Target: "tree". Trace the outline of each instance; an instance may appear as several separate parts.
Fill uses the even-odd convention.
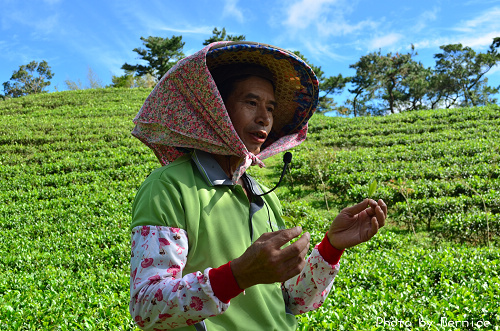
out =
[[[51,69],[47,62],[44,60],[40,62],[33,61],[26,65],[21,65],[18,71],[14,71],[9,81],[3,83],[5,97],[19,97],[31,94],[48,92],[44,89],[50,85],[50,80],[54,75],[51,71]]]
[[[87,79],[89,83],[89,85],[88,85],[90,89],[94,89],[103,88],[103,84],[102,81],[94,71],[89,67],[88,66],[87,75]]]
[[[124,70],[134,72],[136,76],[143,76],[149,74],[160,80],[162,76],[180,60],[184,57],[183,51],[182,51],[185,44],[182,40],[182,36],[173,36],[170,38],[166,38],[149,36],[148,38],[141,37],[141,39],[145,48],[136,48],[132,50],[140,55],[140,59],[148,62],[148,65],[143,65],[139,64],[133,65],[126,63],[120,68]]]
[[[393,55],[389,53],[383,57],[378,51],[378,57],[375,63],[375,70],[374,74],[379,87],[380,97],[387,102],[387,109],[392,113],[407,110],[406,103],[412,98],[409,91],[411,84],[414,92],[419,91],[419,96],[414,101],[416,105],[423,96],[421,93],[423,85],[418,86],[411,80],[417,77],[421,78],[421,71],[424,69],[422,64],[412,60],[416,53],[412,44],[412,52],[405,54],[401,54],[397,53]]]
[[[358,62],[350,66],[350,68],[356,69],[356,74],[350,81],[353,87],[349,92],[355,95],[346,102],[346,107],[354,113],[354,116],[369,112],[375,115],[381,115],[387,112],[394,113],[409,110],[421,109],[426,107],[424,98],[428,91],[430,70],[424,68],[422,64],[412,59],[416,54],[412,44],[412,51],[406,54],[397,53],[393,54],[382,55],[380,50],[361,57]],[[382,103],[375,104],[375,100],[382,100]]]
[[[320,92],[325,93],[319,97],[319,104],[318,108],[320,112],[326,112],[331,111],[337,108],[336,104],[331,96],[342,93],[346,85],[351,79],[351,77],[344,77],[340,74],[336,76],[331,76],[327,78],[323,78],[319,85]]]
[[[372,108],[368,104],[374,97],[374,93],[376,89],[376,82],[373,73],[376,60],[376,53],[372,53],[365,56],[361,57],[359,61],[349,67],[356,70],[356,75],[351,78],[350,82],[353,88],[348,90],[353,96],[352,98],[347,100],[344,106],[345,107],[343,113],[347,116],[350,112],[355,116],[353,117],[366,115]]]
[[[66,84],[67,89],[72,91],[85,89],[80,79],[76,80],[78,81],[74,81],[72,80],[68,79],[63,82]]]
[[[135,87],[134,84],[134,77],[133,73],[129,72],[128,71],[125,75],[119,76],[113,75],[112,78],[112,83],[109,87],[120,88],[131,88]]]
[[[113,75],[112,78],[112,83],[109,87],[114,87],[135,88],[139,87],[144,88],[149,88],[154,87],[157,83],[157,79],[151,75],[147,74],[142,76],[133,76],[133,72],[127,71],[125,75],[121,76],[117,76]]]
[[[493,40],[492,45],[491,43],[489,52],[493,53],[494,54],[498,55],[498,51],[497,48],[500,48],[500,37],[495,37]]]
[[[476,53],[472,48],[458,44],[454,44],[444,45],[439,48],[444,52],[434,55],[436,62],[435,70],[441,82],[445,82],[447,88],[437,94],[447,102],[447,108],[455,105],[462,106],[475,106],[489,104],[491,95],[498,92],[498,88],[492,88],[487,86],[487,81],[486,73],[500,61],[500,56],[497,50],[500,45],[500,38],[498,37],[493,40],[489,50],[485,53]],[[439,83],[437,87],[443,87]]]
[[[488,86],[485,75],[491,68],[500,62],[500,37],[495,37],[487,53],[476,53],[469,47],[465,47],[460,44],[446,45],[440,47],[444,52],[436,55],[436,68],[425,68],[422,63],[413,59],[417,54],[412,44],[411,52],[404,54],[399,53],[382,55],[380,50],[361,57],[359,61],[349,67],[357,71],[354,77],[347,77],[351,96],[337,111],[342,114],[358,116],[370,113],[374,115],[441,107],[464,106],[477,106],[498,102],[493,96],[500,91],[500,86],[496,87]]]
[[[95,89],[104,87],[102,81],[94,71],[89,67],[88,66],[87,75],[88,86],[84,86],[79,78],[77,81],[73,81],[68,79],[64,81],[69,91],[70,90]]]
[[[403,81],[403,85],[407,87],[406,100],[407,106],[405,110],[416,110],[427,109],[428,107],[427,97],[429,93],[431,84],[431,78],[434,71],[430,68],[424,68],[422,63],[413,61],[409,63],[408,74]]]
[[[221,41],[242,41],[246,40],[244,35],[235,36],[226,34],[226,30],[224,27],[219,31],[216,26],[212,31],[213,35],[210,38],[205,40],[203,44],[205,46],[210,44],[211,43]]]

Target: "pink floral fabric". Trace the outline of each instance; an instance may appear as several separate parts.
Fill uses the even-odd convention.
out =
[[[232,178],[235,183],[249,166],[253,165],[265,166],[262,160],[298,145],[306,138],[307,123],[296,132],[279,137],[269,146],[265,147],[259,154],[255,155],[248,151],[236,132],[230,120],[221,97],[206,64],[206,56],[211,47],[225,42],[211,44],[194,54],[178,62],[160,81],[148,97],[138,114],[134,119],[135,127],[132,134],[152,149],[162,165],[168,164],[185,153],[186,149],[194,148],[215,154],[240,156],[243,161]]]
[[[131,291],[130,312],[136,323],[141,329],[166,330],[188,325],[192,325],[209,317],[224,313],[228,308],[230,304],[225,304],[218,299],[213,292],[208,274],[211,268],[193,273],[183,275],[188,252],[188,240],[186,231],[176,228],[161,226],[140,226],[132,230],[130,290]],[[316,246],[308,258],[306,265],[300,274],[282,284],[282,290],[285,298],[288,298],[287,305],[293,314],[300,314],[320,307],[331,289],[333,281],[339,270],[339,264],[331,265],[325,261],[319,252]]]
[[[210,268],[183,276],[188,250],[188,241],[186,231],[177,228],[157,226],[141,226],[133,229],[131,239],[131,265],[130,286],[131,298],[129,310],[137,325],[142,329],[155,330],[168,330],[183,326],[195,324],[208,317],[223,313],[230,306],[222,302],[214,295],[208,275]]]
[[[288,307],[293,314],[298,315],[318,308],[323,304],[333,285],[333,281],[339,271],[340,267],[339,263],[332,265],[325,261],[319,252],[316,244],[315,248],[308,258],[306,265],[302,272],[298,275],[282,284],[282,290],[285,297],[288,297]]]

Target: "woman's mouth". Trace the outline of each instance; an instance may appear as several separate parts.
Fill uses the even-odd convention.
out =
[[[267,138],[267,132],[262,130],[258,131],[250,132],[251,135],[258,141],[263,143]]]

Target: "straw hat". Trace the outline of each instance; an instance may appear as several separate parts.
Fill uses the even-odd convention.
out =
[[[233,42],[219,43],[211,47],[206,56],[206,62],[208,69],[212,72],[223,66],[239,63],[244,64],[255,64],[265,67],[272,73],[275,86],[275,96],[278,105],[273,112],[274,124],[268,140],[264,146],[284,136],[298,132],[303,128],[316,109],[318,101],[318,79],[310,67],[301,59],[293,53],[271,45],[253,42],[245,41],[241,42]]]

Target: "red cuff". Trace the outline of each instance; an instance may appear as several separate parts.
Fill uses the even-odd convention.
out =
[[[211,269],[209,272],[209,277],[213,292],[217,298],[221,301],[226,304],[233,298],[243,292],[237,283],[230,266],[231,260],[229,262],[217,268]]]
[[[327,234],[325,234],[324,238],[318,246],[318,248],[319,252],[324,259],[330,264],[335,265],[340,261],[340,258],[344,250],[340,250],[334,247],[333,246],[330,242],[327,236]]]

